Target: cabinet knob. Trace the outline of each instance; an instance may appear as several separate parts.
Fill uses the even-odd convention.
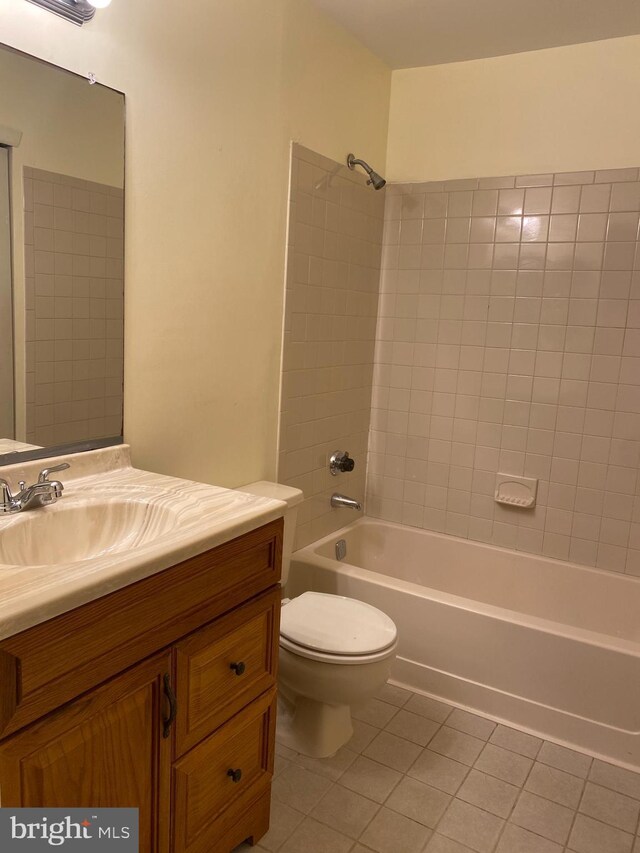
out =
[[[241,661],[242,662],[232,663],[230,665],[230,669],[234,671],[237,676],[240,676],[245,673],[246,667],[245,663]]]
[[[242,769],[229,769],[227,772],[227,776],[231,778],[234,783],[239,783],[242,777]]]

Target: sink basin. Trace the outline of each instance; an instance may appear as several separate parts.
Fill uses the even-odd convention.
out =
[[[37,567],[82,562],[102,555],[127,551],[155,540],[178,527],[178,515],[165,506],[132,499],[124,500],[114,499],[103,501],[85,501],[67,504],[62,501],[50,507],[31,510],[11,518],[12,523],[0,531],[0,564]]]

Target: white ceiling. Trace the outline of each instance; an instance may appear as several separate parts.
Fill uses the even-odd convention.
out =
[[[640,0],[311,0],[314,4],[336,20],[394,69],[436,64],[494,56],[591,41],[640,33]]]

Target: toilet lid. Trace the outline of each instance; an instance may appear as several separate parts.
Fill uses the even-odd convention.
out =
[[[282,608],[280,634],[288,640],[303,647],[335,655],[367,655],[386,649],[396,641],[397,631],[394,622],[385,614],[376,608],[361,601],[341,596],[310,592],[306,592],[292,600]]]

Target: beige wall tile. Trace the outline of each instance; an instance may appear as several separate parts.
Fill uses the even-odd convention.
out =
[[[89,189],[81,182],[54,173],[37,173],[36,178],[25,177],[25,215],[34,220],[25,233],[25,258],[35,269],[32,299],[33,322],[27,322],[27,371],[34,379],[35,405],[27,409],[27,431],[35,436],[36,443],[51,444],[120,434],[122,430],[122,375],[123,275],[122,258],[123,211],[121,195],[113,196],[112,219],[106,220],[110,188],[95,184]],[[107,397],[104,386],[89,385],[107,375],[120,377],[115,393]],[[103,278],[106,274],[106,255],[109,250],[117,265],[110,268],[110,290],[116,298],[106,300]],[[108,333],[120,342],[108,367],[104,359]],[[90,343],[102,345],[102,360],[90,361]],[[97,288],[102,299],[89,299]],[[107,328],[106,317],[113,325]]]
[[[640,183],[636,169],[526,176],[495,183],[490,179],[428,187],[403,185],[401,194],[389,187],[384,215],[401,236],[406,220],[408,240],[422,234],[422,252],[388,253],[381,283],[369,452],[367,511],[370,515],[556,558],[636,574],[640,538],[632,538],[630,501],[637,487],[640,422],[640,306],[640,276],[637,272]],[[508,514],[492,500],[493,482],[498,469],[540,478],[538,506],[533,513]],[[612,441],[625,442],[630,455],[622,465],[614,459]],[[424,215],[421,233],[418,212]]]

